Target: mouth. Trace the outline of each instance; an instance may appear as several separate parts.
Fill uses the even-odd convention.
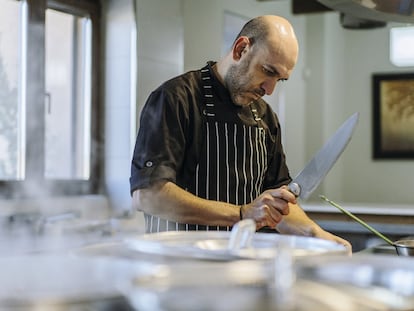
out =
[[[264,96],[265,95],[265,91],[262,89],[257,89],[253,91],[252,90],[253,95],[257,98],[255,99],[258,99]]]
[[[265,92],[262,90],[252,90],[254,91],[249,91],[242,93],[240,93],[235,97],[239,100],[234,100],[235,104],[239,106],[243,106],[251,104],[252,102],[256,101],[261,98],[265,95]]]
[[[260,91],[252,91],[251,94],[253,94],[252,99],[253,97],[253,101],[257,100],[261,98],[265,95],[264,92]]]

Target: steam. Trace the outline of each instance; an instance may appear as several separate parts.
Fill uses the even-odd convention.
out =
[[[84,195],[72,197],[52,197],[46,196],[41,198],[6,200],[0,201],[2,207],[0,217],[0,257],[15,255],[44,253],[69,252],[77,248],[108,241],[121,241],[126,235],[142,233],[136,223],[137,219],[132,217],[126,218],[114,217],[109,205],[108,199],[102,195]]]

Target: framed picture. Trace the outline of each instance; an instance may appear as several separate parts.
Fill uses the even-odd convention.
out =
[[[397,73],[395,74],[375,74],[372,76],[373,90],[373,155],[374,159],[399,158],[414,159],[414,73]]]

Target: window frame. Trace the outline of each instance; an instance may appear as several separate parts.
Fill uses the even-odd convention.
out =
[[[24,57],[26,58],[26,139],[26,169],[25,179],[20,181],[0,180],[0,198],[28,198],[50,196],[61,196],[103,193],[103,163],[104,145],[103,132],[104,106],[101,99],[101,85],[102,81],[101,66],[101,20],[102,10],[100,0],[26,0],[28,12],[27,29],[27,53]],[[45,25],[45,19],[46,9],[52,9],[66,13],[82,16],[87,16],[91,19],[92,27],[92,40],[91,125],[90,180],[63,180],[45,179],[44,175],[45,165],[45,126],[44,122],[45,108]]]

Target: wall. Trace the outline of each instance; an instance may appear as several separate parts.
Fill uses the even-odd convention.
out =
[[[389,23],[386,28],[382,28],[367,30],[347,30],[339,27],[339,18],[338,13],[326,13],[321,16],[308,16],[308,41],[317,36],[323,36],[321,44],[313,45],[314,53],[308,53],[308,63],[314,67],[319,66],[321,70],[330,75],[319,81],[319,77],[308,79],[307,84],[308,91],[317,88],[323,90],[319,96],[315,96],[309,106],[318,107],[317,101],[321,102],[324,108],[317,108],[321,114],[324,128],[322,131],[326,137],[345,119],[354,112],[358,111],[360,115],[360,121],[352,139],[344,154],[327,177],[321,190],[336,200],[351,202],[392,204],[413,204],[411,189],[414,171],[412,160],[372,160],[372,128],[373,124],[372,115],[372,92],[371,77],[373,73],[396,72],[409,71],[413,68],[398,68],[392,65],[389,60],[389,31],[392,26],[402,26],[401,24]],[[312,132],[309,122],[307,128],[308,134]]]
[[[104,87],[105,109],[105,183],[111,205],[116,212],[120,214],[128,213],[131,206],[130,202],[128,176],[130,171],[131,151],[130,131],[133,126],[130,116],[135,106],[135,99],[130,89],[135,89],[133,76],[136,69],[131,66],[131,61],[136,58],[133,47],[135,30],[135,22],[132,1],[128,0],[116,1],[110,0],[105,2],[104,16],[105,32],[104,46],[105,66],[105,82]]]
[[[367,33],[361,32],[355,33],[347,32],[345,38],[347,46],[354,47],[348,51],[344,63],[346,64],[347,90],[348,97],[346,101],[349,105],[348,110],[360,110],[363,117],[358,134],[355,138],[355,147],[350,150],[350,154],[346,161],[347,169],[344,173],[344,197],[363,202],[368,201],[374,201],[390,203],[394,202],[401,203],[413,204],[412,188],[414,172],[413,160],[372,160],[372,100],[371,77],[372,73],[413,71],[413,67],[409,68],[399,68],[392,65],[389,61],[389,28],[380,29]],[[369,35],[369,44],[366,43]],[[414,53],[414,46],[411,51]],[[354,74],[357,70],[358,74]]]
[[[339,125],[349,116],[344,114],[344,97],[343,78],[344,64],[345,44],[338,18],[336,13],[331,14],[323,13],[306,15],[306,23],[305,34],[307,42],[305,75],[306,93],[306,119],[304,125],[304,129],[306,133],[306,156],[309,160],[313,155],[336,130]],[[348,155],[351,142],[322,183],[312,196],[310,200],[318,200],[318,195],[324,193],[336,199],[342,195],[343,189],[342,173],[344,169],[344,160]]]
[[[139,110],[145,102],[149,94],[164,81],[177,75],[183,72],[184,53],[183,50],[183,25],[180,0],[136,0],[137,5],[138,57],[137,101],[139,108],[137,112],[139,116]]]
[[[129,214],[136,215],[138,224],[143,225],[142,214],[131,210],[131,199],[129,191],[130,168],[132,153],[139,124],[139,113],[149,94],[159,83],[178,74],[183,71],[183,30],[181,12],[181,5],[179,0],[136,0],[106,0],[104,10],[105,14],[105,85],[104,92],[106,114],[105,125],[105,183],[111,206],[116,213],[122,215]]]

